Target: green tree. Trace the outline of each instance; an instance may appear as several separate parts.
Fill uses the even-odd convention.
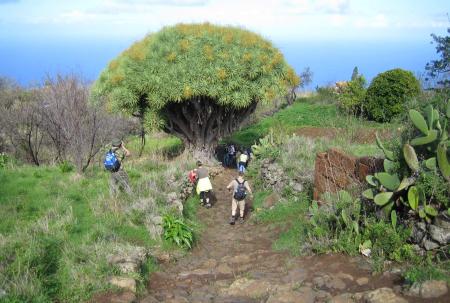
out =
[[[146,129],[160,128],[181,138],[187,148],[195,152],[196,157],[211,157],[218,141],[236,129],[255,109],[258,102],[269,102],[288,93],[291,87],[299,85],[299,78],[287,64],[282,54],[270,42],[251,32],[239,28],[218,26],[206,24],[180,24],[164,28],[158,32],[147,36],[134,44],[110,63],[93,86],[92,95],[94,101],[103,101],[109,109],[115,112],[123,112],[139,117]]]
[[[363,75],[357,75],[356,77],[347,83],[348,84],[342,88],[342,93],[338,95],[338,100],[339,108],[346,112],[350,114],[357,115],[363,113],[363,108],[366,91],[366,81]]]
[[[430,77],[437,80],[437,84],[445,88],[450,88],[450,36],[443,37],[433,34],[431,35],[436,45],[436,52],[440,55],[440,59],[436,60],[433,60],[426,65],[426,69]],[[446,33],[450,34],[450,28],[448,28]]]
[[[419,81],[415,77],[410,71],[399,69],[394,69],[379,74],[373,79],[366,93],[365,100],[365,112],[369,118],[379,122],[388,122],[393,118],[405,110],[404,105],[408,100],[418,96],[421,90]]]
[[[356,66],[355,66],[352,72],[351,81],[356,80],[359,75],[358,67]]]

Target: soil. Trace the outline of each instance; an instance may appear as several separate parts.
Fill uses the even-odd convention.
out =
[[[198,213],[203,224],[202,232],[194,249],[186,256],[177,262],[162,264],[159,271],[150,276],[147,293],[136,301],[143,303],[165,302],[170,303],[190,302],[195,303],[263,303],[286,302],[328,302],[338,295],[348,293],[359,293],[384,287],[393,288],[397,296],[405,298],[410,302],[449,302],[449,294],[442,297],[427,300],[402,296],[400,292],[401,278],[397,273],[387,273],[372,276],[369,261],[363,256],[354,257],[338,254],[332,254],[309,256],[292,256],[288,252],[274,251],[272,245],[279,235],[280,229],[272,225],[256,224],[250,220],[251,213],[247,214],[243,224],[230,225],[231,195],[225,187],[236,175],[235,170],[227,170],[213,180],[213,186],[217,200],[211,209],[201,208]],[[111,302],[127,302],[117,298]]]

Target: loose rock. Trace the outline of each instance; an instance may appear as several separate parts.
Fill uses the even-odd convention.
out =
[[[446,294],[448,291],[448,289],[446,281],[432,280],[428,281],[426,281],[422,283],[414,283],[411,287],[408,293],[408,295],[415,296],[419,296],[423,298],[436,298]]]
[[[273,287],[273,284],[263,280],[254,280],[245,278],[241,278],[236,280],[231,284],[229,288],[222,290],[222,293],[229,296],[244,296],[252,298],[259,298],[265,296],[270,292]]]
[[[443,245],[448,244],[450,241],[450,229],[445,229],[441,227],[439,227],[435,225],[429,225],[429,227],[428,227],[431,238],[437,242]]]
[[[117,287],[125,289],[130,291],[134,293],[136,292],[136,282],[133,278],[125,277],[116,277],[118,276],[110,278],[109,282],[113,285],[117,286]]]
[[[315,298],[315,294],[313,290],[310,288],[305,288],[303,287],[297,291],[287,291],[277,292],[277,293],[270,296],[266,303],[295,303],[300,302],[309,303],[309,302],[313,303]]]
[[[340,278],[336,277],[332,277],[328,275],[325,275],[314,278],[313,281],[314,285],[318,288],[322,288],[324,287],[328,289],[342,290],[346,288],[346,284]]]
[[[363,298],[364,302],[369,303],[407,303],[408,301],[396,295],[392,289],[384,287],[384,288],[377,289],[372,291],[370,291],[364,294]]]
[[[351,303],[355,302],[355,301],[352,296],[352,294],[348,293],[344,293],[336,296],[331,299],[330,303]]]
[[[435,248],[439,248],[439,244],[436,243],[428,239],[426,239],[423,241],[423,245],[424,247],[427,251],[437,249]]]
[[[368,284],[369,280],[367,277],[363,277],[356,279],[356,283],[361,286],[364,285]]]

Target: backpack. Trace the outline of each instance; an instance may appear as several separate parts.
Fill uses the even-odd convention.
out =
[[[246,194],[245,179],[242,183],[237,180],[239,179],[235,179],[238,184],[238,185],[235,192],[233,197],[238,201],[241,201],[245,199],[247,192]]]
[[[104,164],[105,169],[109,171],[114,172],[118,171],[120,167],[120,162],[113,151],[111,150],[110,150],[106,153],[105,157]]]
[[[193,184],[195,184],[197,180],[197,174],[192,170],[191,170],[188,175],[189,181]]]

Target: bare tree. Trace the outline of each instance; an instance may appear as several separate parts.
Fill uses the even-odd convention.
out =
[[[7,83],[2,80],[2,87],[0,90],[0,110],[1,114],[0,118],[1,133],[0,131],[1,140],[5,146],[8,145],[10,151],[17,157],[26,159],[36,165],[40,165],[40,153],[44,141],[43,124],[44,122],[41,115],[39,105],[35,102],[36,90],[25,91],[11,82]]]
[[[114,137],[122,137],[129,129],[129,121],[117,116],[109,115],[103,108],[89,104],[89,86],[82,81],[79,76],[71,75],[69,76],[57,76],[53,78],[48,77],[42,87],[31,89],[22,88],[9,80],[0,77],[0,151],[6,151],[18,158],[39,165],[43,163],[69,161],[73,162],[79,172],[83,172],[92,162],[101,149]]]
[[[311,67],[305,67],[303,71],[300,74],[301,84],[300,82],[300,87],[304,88],[312,83],[313,73],[310,68]]]
[[[105,144],[110,141],[113,136],[120,136],[123,129],[124,121],[119,118],[110,116],[99,107],[89,104],[89,89],[87,85],[81,81],[79,77],[73,75],[65,77],[59,75],[54,79],[48,78],[45,85],[41,90],[40,98],[44,108],[43,113],[46,123],[46,131],[56,153],[56,159],[61,160],[72,160],[79,172],[83,172],[92,162],[94,158]]]

